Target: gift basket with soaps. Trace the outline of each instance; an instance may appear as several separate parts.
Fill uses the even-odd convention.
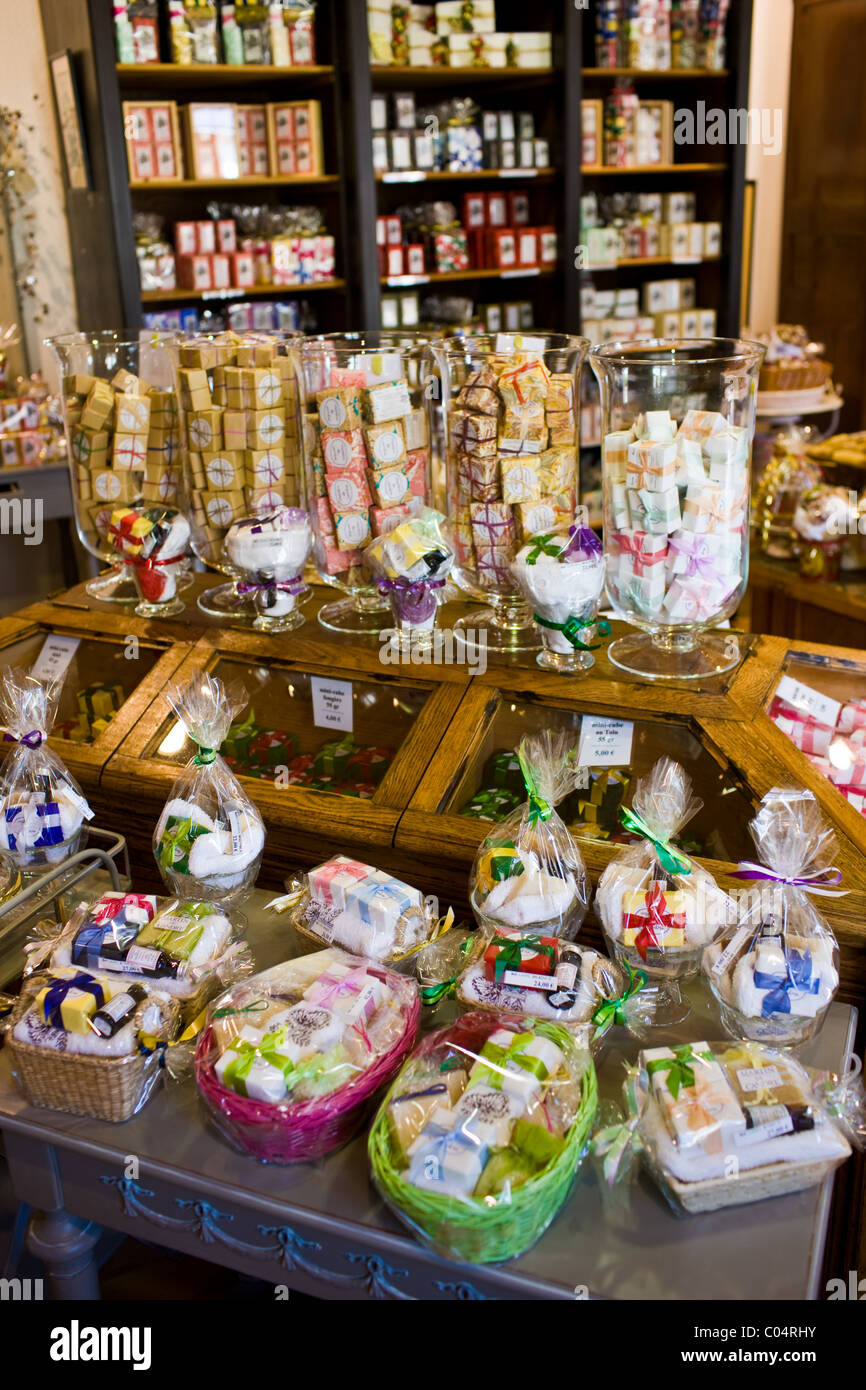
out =
[[[841,874],[832,864],[836,838],[825,823],[815,795],[805,790],[775,789],[766,794],[750,827],[760,863],[742,862],[734,876],[752,885],[753,891],[743,894],[737,924],[703,952],[703,970],[708,983],[719,1004],[723,1026],[731,1035],[782,1046],[796,1046],[810,1040],[819,1031],[839,984],[839,953],[835,936],[812,902],[812,895],[838,897]]]
[[[291,883],[289,893],[272,904],[276,910],[291,909],[291,923],[301,935],[321,945],[335,945],[393,966],[407,959],[451,927],[454,918],[451,909],[440,919],[436,898],[424,898],[419,890],[372,866],[338,854]]]
[[[526,801],[498,825],[482,842],[470,876],[470,902],[478,922],[487,929],[511,927],[551,936],[574,938],[583,920],[588,904],[587,878],[580,852],[554,807],[581,781],[582,773],[577,766],[571,736],[547,730],[537,735],[525,735],[516,754],[525,786]]]
[[[13,1012],[7,1041],[18,1082],[31,1105],[109,1121],[125,1121],[142,1107],[159,1079],[164,1046],[174,1039],[182,1025],[179,1003],[160,988],[160,981],[151,979],[132,984],[113,974],[54,965],[27,977]]]
[[[215,1002],[197,1048],[195,1064],[197,1086],[221,1133],[236,1147],[264,1162],[288,1163],[321,1157],[349,1140],[361,1126],[374,1093],[394,1075],[414,1044],[421,1009],[416,984],[384,967],[334,948],[284,963],[237,985]]]
[[[595,1070],[589,1053],[566,1029],[540,1020],[529,1027],[503,1015],[476,1012],[464,1015],[452,1025],[427,1036],[396,1078],[379,1110],[370,1133],[368,1148],[374,1181],[384,1200],[427,1246],[451,1258],[476,1263],[494,1263],[514,1257],[530,1247],[550,1225],[570,1193],[595,1114],[597,1098]]]
[[[38,927],[33,941],[26,946],[30,972],[47,960],[51,969],[75,968],[104,974],[121,986],[136,984],[151,985],[179,1003],[184,1024],[193,1023],[214,993],[251,969],[251,956],[231,919],[216,904],[128,892],[108,891],[91,904],[81,903],[63,926],[47,921]]]
[[[87,801],[63,762],[47,745],[47,737],[55,719],[62,681],[43,682],[13,666],[0,675],[0,720],[5,728],[4,740],[15,745],[0,767],[0,846],[25,873],[39,873],[75,854],[80,846],[84,822],[94,816]]]
[[[234,719],[246,703],[246,694],[239,686],[228,690],[220,680],[204,671],[183,688],[174,687],[164,695],[198,751],[174,784],[158,821],[153,838],[154,855],[166,885],[181,897],[229,902],[244,897],[253,886],[261,861],[265,835],[262,817],[218,752]]]
[[[802,1190],[819,1184],[850,1155],[852,1144],[861,1148],[866,1131],[866,1103],[858,1066],[843,1078],[809,1071],[785,1052],[751,1041],[699,1042],[642,1050],[636,1067],[626,1079],[626,1118],[596,1133],[592,1142],[593,1154],[601,1163],[605,1181],[611,1188],[628,1173],[630,1159],[637,1150],[676,1212],[703,1213]]]

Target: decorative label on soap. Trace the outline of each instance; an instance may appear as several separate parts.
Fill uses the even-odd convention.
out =
[[[791,705],[809,715],[823,725],[835,728],[841,711],[841,703],[827,696],[798,680],[784,674],[780,679],[775,692],[776,696]]]
[[[747,1093],[777,1087],[782,1084],[782,1078],[777,1068],[772,1066],[739,1069],[737,1073],[737,1079],[742,1090]]]

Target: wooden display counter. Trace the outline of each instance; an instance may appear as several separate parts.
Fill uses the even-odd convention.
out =
[[[800,575],[795,562],[753,555],[750,565],[749,599],[751,604],[750,621],[753,630],[810,642],[831,642],[850,647],[866,647],[866,571],[850,571],[851,577],[833,583],[810,580]]]

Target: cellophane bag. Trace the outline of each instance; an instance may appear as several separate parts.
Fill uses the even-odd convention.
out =
[[[759,863],[741,863],[736,876],[752,886],[738,895],[737,923],[704,951],[702,964],[705,977],[720,1006],[722,1024],[731,1035],[786,1046],[803,1044],[819,1031],[839,984],[839,953],[836,938],[809,894],[835,896],[842,875],[833,866],[836,838],[823,819],[818,802],[810,791],[782,788],[767,792],[750,827]]]
[[[176,780],[154,831],[153,850],[161,873],[169,889],[178,896],[207,901],[220,900],[226,902],[239,899],[251,889],[260,867],[265,835],[263,818],[218,752],[231,725],[246,703],[246,693],[236,686],[229,691],[218,678],[203,672],[185,687],[170,690],[165,697],[198,749],[195,756]]]
[[[322,864],[287,881],[288,894],[271,904],[279,910],[283,906],[291,909],[291,921],[297,931],[321,945],[335,945],[352,952],[393,966],[408,960],[419,950],[450,929],[455,917],[451,908],[440,918],[438,899],[421,894],[420,890],[373,866],[343,855],[337,855]]]
[[[177,1002],[153,981],[130,983],[105,973],[55,966],[27,975],[14,1010],[7,1038],[16,1077],[30,1104],[111,1121],[125,1121],[143,1106],[161,1076],[164,1051],[180,1027],[181,1011]]]
[[[641,837],[639,842],[626,847],[607,865],[597,885],[596,906],[608,942],[617,959],[653,977],[677,978],[698,972],[704,947],[721,933],[733,912],[733,904],[711,875],[675,846],[673,839],[704,804],[693,793],[691,779],[679,763],[664,757],[636,784],[631,808],[620,812],[625,828]]]
[[[554,806],[582,781],[583,772],[576,764],[572,736],[548,730],[522,738],[517,754],[526,787],[527,800],[484,838],[470,875],[470,901],[477,920],[489,932],[505,927],[552,936],[575,937],[587,911],[588,895],[586,874],[580,851]]]
[[[363,1122],[374,1093],[394,1075],[414,1043],[421,1009],[415,982],[373,962],[332,948],[286,962],[236,985],[216,1001],[196,1050],[196,1082],[218,1128],[234,1147],[266,1162],[288,1163],[321,1157],[350,1139]]]
[[[701,1041],[644,1049],[625,1078],[625,1114],[619,1124],[607,1125],[593,1136],[591,1149],[609,1189],[627,1179],[637,1151],[677,1213],[702,1213],[801,1190],[819,1184],[866,1139],[866,1102],[858,1065],[841,1077],[808,1070],[788,1052],[746,1039],[721,1042]]]
[[[424,1244],[450,1258],[477,1263],[493,1263],[512,1258],[530,1247],[544,1232],[570,1194],[592,1124],[597,1102],[596,1076],[590,1053],[567,1029],[542,1021],[522,1022],[504,1014],[474,1012],[426,1036],[393,1083],[376,1116],[367,1144],[375,1183],[384,1200]]]
[[[0,673],[0,719],[5,728],[4,740],[15,745],[0,766],[0,849],[7,851],[18,866],[28,873],[40,872],[78,852],[84,824],[94,815],[83,793],[61,759],[47,746],[47,737],[54,723],[62,682],[45,683],[14,666]]]

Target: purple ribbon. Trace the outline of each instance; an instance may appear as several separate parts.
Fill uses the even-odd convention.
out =
[[[17,742],[32,749],[38,748],[44,740],[44,734],[38,730],[33,730],[18,740],[12,735],[8,733],[4,733],[4,741],[15,743]]]
[[[405,578],[388,579],[384,578],[378,581],[379,592],[383,595],[393,591],[398,591],[413,599],[417,600],[430,590],[444,587],[446,581],[442,579],[424,579],[412,581]]]
[[[237,584],[237,592],[242,595],[257,592],[276,590],[296,595],[306,592],[307,587],[303,579],[298,576],[292,579],[284,581],[272,580],[261,582],[246,582]]]
[[[602,553],[602,545],[594,531],[589,526],[575,525],[569,528],[570,542],[560,554],[560,560],[565,560],[585,554],[592,555]]]
[[[839,890],[827,885],[836,885],[842,882],[842,873],[838,868],[832,867],[801,876],[787,876],[770,868],[748,861],[741,861],[737,870],[732,873],[731,877],[743,880],[761,880],[772,881],[794,886],[809,892],[825,896],[846,896],[849,890]]]
[[[61,1006],[71,990],[78,989],[92,994],[96,1002],[97,1009],[101,1008],[104,1002],[104,992],[98,980],[88,974],[80,973],[68,979],[59,980],[49,987],[43,1003],[43,1015],[49,1027],[63,1028]]]
[[[721,582],[722,576],[714,562],[715,558],[710,547],[703,537],[695,537],[690,547],[685,537],[679,538],[672,536],[669,542],[670,548],[688,557],[688,563],[684,578],[689,578],[698,575],[703,579],[713,582]]]

